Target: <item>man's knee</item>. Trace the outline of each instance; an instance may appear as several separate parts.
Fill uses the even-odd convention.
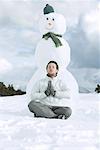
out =
[[[33,105],[33,101],[30,101],[28,105],[29,108]]]
[[[34,108],[37,104],[35,103],[38,103],[34,101],[30,101],[28,105],[29,110],[30,110],[32,113]]]
[[[70,107],[66,107],[66,114],[69,118],[70,117],[72,113],[72,109]]]

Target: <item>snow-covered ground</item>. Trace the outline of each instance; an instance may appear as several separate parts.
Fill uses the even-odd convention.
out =
[[[100,136],[100,119],[99,121],[100,115],[100,94],[96,94],[95,93],[91,94],[80,94],[80,100],[77,101],[76,108],[76,112],[67,120],[50,119],[40,118],[34,118],[33,114],[29,112],[27,106],[28,102],[26,98],[26,95],[21,96],[1,97],[0,98],[0,150],[99,150],[100,144],[100,140],[99,142]]]

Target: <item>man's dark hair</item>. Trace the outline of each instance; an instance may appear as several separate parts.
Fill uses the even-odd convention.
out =
[[[56,65],[56,69],[59,70],[59,66],[58,66],[57,62],[53,61],[51,61],[47,64],[46,69],[47,69],[49,64],[52,63],[54,63]]]

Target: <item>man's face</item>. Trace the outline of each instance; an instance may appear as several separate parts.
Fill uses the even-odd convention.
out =
[[[56,64],[52,63],[50,63],[47,68],[47,73],[52,77],[57,76],[55,75],[59,72],[58,71],[56,67]]]

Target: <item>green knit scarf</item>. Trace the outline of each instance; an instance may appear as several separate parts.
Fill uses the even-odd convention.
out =
[[[48,40],[48,38],[51,38],[53,41],[56,47],[62,46],[62,45],[61,41],[56,37],[62,37],[62,35],[51,33],[53,32],[49,32],[45,34],[44,34],[42,38],[45,38],[45,40]]]

